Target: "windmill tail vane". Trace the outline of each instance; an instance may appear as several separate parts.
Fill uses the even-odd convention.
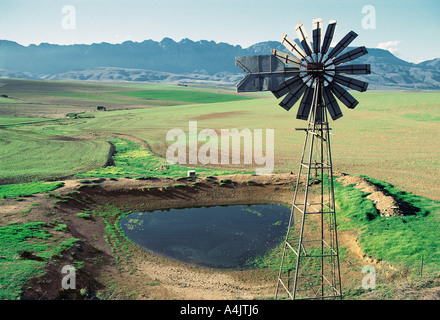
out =
[[[281,42],[289,53],[273,49],[271,55],[267,55],[236,57],[236,65],[248,74],[237,85],[237,92],[271,91],[276,98],[283,98],[279,105],[288,111],[301,99],[297,115],[298,119],[307,120],[310,112],[314,89],[318,90],[333,121],[343,116],[336,98],[347,107],[351,109],[355,108],[358,102],[344,87],[361,92],[366,91],[368,86],[366,82],[346,76],[347,75],[357,75],[370,74],[370,64],[343,64],[354,60],[368,53],[364,46],[358,47],[341,54],[352,42],[357,36],[356,32],[351,31],[332,48],[330,47],[337,25],[337,21],[330,21],[322,38],[322,19],[313,19],[312,44],[302,23],[298,23],[295,28],[300,45],[291,39],[287,34],[283,35]]]

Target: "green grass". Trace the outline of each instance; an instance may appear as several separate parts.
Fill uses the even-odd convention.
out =
[[[53,121],[53,119],[41,118],[18,117],[3,116],[0,116],[0,125],[1,127],[12,126],[22,125],[27,124],[44,122],[49,121]]]
[[[22,224],[11,224],[0,227],[0,299],[13,300],[20,299],[24,286],[33,278],[38,275],[43,274],[43,270],[48,260],[56,258],[64,251],[72,247],[78,239],[72,238],[65,240],[56,239],[49,231],[49,226],[42,222],[35,221]],[[39,259],[30,259],[25,257],[31,255]],[[61,242],[53,241],[57,240]]]
[[[385,182],[369,178],[367,179],[373,183],[384,188],[385,191],[403,201],[408,207],[413,208],[410,215],[400,216],[381,217],[377,212],[371,200],[365,198],[368,194],[357,189],[352,186],[343,187],[339,182],[335,181],[335,199],[340,208],[337,212],[339,231],[356,229],[360,230],[359,242],[362,249],[366,254],[378,260],[385,260],[393,265],[410,267],[415,265],[419,266],[423,255],[424,267],[427,271],[434,272],[440,268],[440,239],[438,230],[440,229],[440,202],[432,200],[402,191]]]
[[[116,261],[120,262],[122,257],[125,263],[129,261],[131,254],[125,241],[132,243],[134,243],[124,235],[120,226],[119,220],[132,212],[123,211],[119,208],[114,206],[100,206],[92,211],[93,215],[102,219],[105,224],[104,232],[105,230],[104,238],[107,243],[110,247],[112,253],[115,257]]]
[[[35,130],[6,129],[0,130],[0,148],[2,151],[0,155],[0,183],[10,183],[29,182],[37,180],[61,178],[103,166],[106,162],[110,147],[106,141],[81,139],[73,140],[64,139],[54,133],[60,133],[56,131],[45,130],[40,128],[39,131]]]
[[[90,213],[80,212],[81,213],[77,213],[76,216],[80,218],[87,219],[88,219],[92,216],[91,215]]]
[[[54,190],[65,185],[61,182],[51,182],[37,181],[35,182],[19,184],[0,185],[0,198],[16,197],[29,196],[33,194],[39,193],[43,193]]]
[[[440,133],[437,119],[440,115],[440,106],[437,93],[425,92],[390,92],[371,91],[362,93],[353,92],[353,96],[361,103],[354,111],[341,106],[344,118],[331,123],[332,133],[331,139],[334,170],[351,174],[365,174],[376,179],[388,181],[402,189],[431,198],[440,200],[440,181],[436,178],[440,173],[440,150],[436,139],[432,138]],[[111,131],[117,128],[119,133],[130,135],[148,142],[153,152],[164,158],[167,148],[172,143],[166,141],[166,133],[174,127],[188,132],[188,121],[197,121],[198,129],[209,128],[216,130],[236,128],[263,129],[274,129],[275,137],[275,172],[289,172],[297,169],[304,141],[304,134],[300,131],[292,131],[292,128],[303,128],[306,122],[295,119],[296,105],[289,113],[279,107],[275,98],[258,99],[202,104],[194,104],[145,109],[105,112],[96,115],[95,119],[89,119],[85,122],[78,124],[77,129],[95,132]]]
[[[140,145],[142,144],[123,139],[113,139],[112,142],[116,149],[116,153],[113,157],[115,166],[109,166],[78,174],[75,177],[80,178],[101,177],[114,178],[126,177],[135,178],[162,177],[187,177],[187,170],[195,170],[199,176],[219,175],[241,173],[241,171],[225,170],[219,170],[204,168],[199,168],[195,169],[175,164],[169,164],[166,160],[155,155],[145,148]]]
[[[10,104],[21,103],[21,101],[11,98],[0,97],[0,104]]]
[[[439,133],[439,127],[434,119],[440,116],[440,111],[437,93],[387,92],[372,91],[361,93],[352,93],[360,103],[356,110],[343,109],[344,117],[340,120],[332,122],[332,153],[335,170],[352,174],[366,174],[371,177],[389,181],[400,188],[432,198],[438,197],[440,193],[440,182],[434,178],[439,173],[440,151],[435,140],[428,137]],[[164,158],[168,146],[172,143],[166,141],[166,134],[170,129],[177,128],[188,132],[188,121],[197,121],[198,129],[211,128],[215,130],[236,128],[263,129],[275,129],[275,172],[289,172],[297,167],[297,159],[300,158],[304,139],[302,132],[293,132],[292,128],[303,127],[306,122],[295,119],[296,105],[291,112],[287,112],[278,106],[276,99],[259,99],[185,105],[96,113],[95,118],[78,124],[75,129],[93,132],[110,132],[116,128],[119,133],[133,136],[148,142],[153,152]],[[417,119],[429,113],[431,120],[422,122]],[[432,187],[425,187],[427,181]]]
[[[207,92],[199,91],[179,90],[173,89],[175,90],[142,90],[134,91],[114,92],[112,93],[116,94],[133,97],[143,99],[149,99],[171,101],[193,103],[211,103],[226,102],[253,99],[253,98],[245,96]]]

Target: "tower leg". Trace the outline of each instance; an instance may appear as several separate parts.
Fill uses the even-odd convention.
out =
[[[321,83],[316,81],[312,106],[308,122],[308,126],[305,130],[306,134],[295,190],[287,232],[284,243],[275,296],[276,300],[281,295],[294,299],[313,299],[342,298],[340,269],[334,194],[332,165],[327,110],[323,104]],[[299,195],[303,189],[305,194]],[[294,273],[293,279],[288,278]]]

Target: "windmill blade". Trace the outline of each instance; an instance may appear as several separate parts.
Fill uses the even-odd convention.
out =
[[[338,104],[336,100],[328,87],[324,86],[323,89],[323,96],[325,104],[325,105],[329,111],[330,115],[333,120],[335,120],[341,117],[342,117],[342,113]]]
[[[361,74],[369,74],[371,73],[370,64],[352,64],[354,65],[337,66],[334,71],[338,74],[344,73],[347,74],[352,74],[356,75]]]
[[[306,57],[306,53],[301,49],[299,45],[298,45],[286,34],[284,34],[281,42],[288,50],[294,54],[297,58],[302,59]]]
[[[340,75],[336,75],[333,77],[333,81],[335,81],[342,85],[350,88],[357,91],[362,92],[366,91],[368,86],[368,83],[355,79]]]
[[[354,60],[368,53],[367,49],[363,46],[352,50],[334,59],[333,62],[336,65],[349,61]]]
[[[296,67],[300,67],[301,65],[301,60],[298,59],[288,54],[275,49],[272,49],[272,54],[275,56],[285,64]]]
[[[335,30],[336,30],[337,22],[335,21],[330,21],[327,27],[327,29],[324,37],[323,44],[321,50],[321,52],[323,55],[327,53],[327,52],[330,47],[331,42],[333,38]]]
[[[279,87],[272,91],[276,98],[279,98],[290,92],[294,91],[296,88],[304,83],[301,77],[300,76],[296,76],[282,82]]]
[[[348,108],[353,109],[357,106],[358,102],[356,99],[343,88],[334,82],[333,82],[329,84],[329,88],[342,103],[348,107]]]
[[[301,45],[308,56],[311,56],[312,54],[311,45],[306,31],[302,23],[298,23],[295,29],[298,35]]]
[[[313,102],[314,88],[309,87],[307,86],[306,90],[299,106],[296,118],[299,119],[303,120],[307,120],[309,115],[312,103]]]
[[[351,42],[358,36],[355,32],[351,31],[343,38],[343,39],[339,41],[337,45],[329,52],[327,60],[329,59],[333,59],[335,57],[345,49],[346,49]]]
[[[295,88],[293,91],[286,95],[286,97],[278,104],[282,107],[287,111],[289,111],[292,107],[301,97],[304,92],[308,87],[303,83]]]
[[[321,41],[321,35],[322,23],[322,19],[320,18],[313,20],[313,30],[312,34],[313,38],[313,50],[315,54],[316,54],[320,53]]]

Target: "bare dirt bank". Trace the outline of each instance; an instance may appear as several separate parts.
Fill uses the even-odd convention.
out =
[[[131,255],[128,261],[103,267],[100,282],[118,284],[113,296],[126,295],[131,292],[130,299],[244,299],[269,298],[273,296],[276,274],[271,270],[216,270],[188,265],[157,256],[130,244]],[[88,198],[90,208],[100,206],[115,206],[124,211],[174,208],[199,206],[267,203],[289,203],[292,199],[292,186],[294,177],[290,175],[258,176],[244,175],[234,175],[212,178],[195,179],[191,181],[184,179],[152,179],[144,180],[122,179],[115,181],[106,180],[92,187],[82,187],[80,196]],[[104,233],[102,227],[97,223],[92,226],[75,227],[86,241],[92,243],[110,256],[111,250],[106,242],[96,241],[96,235]],[[62,207],[69,212],[72,208],[71,200]]]

